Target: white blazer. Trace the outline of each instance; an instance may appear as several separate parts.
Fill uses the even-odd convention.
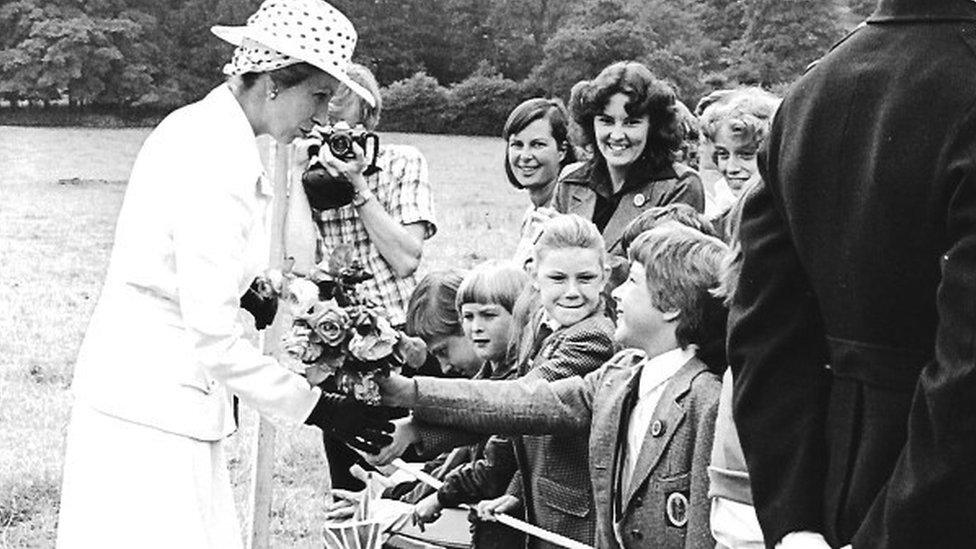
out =
[[[77,398],[106,414],[201,440],[219,440],[234,431],[229,393],[233,393],[265,416],[295,424],[307,419],[321,391],[258,350],[245,336],[239,309],[239,298],[268,263],[267,221],[274,190],[263,171],[253,129],[227,86],[221,85],[202,100],[173,112],[150,134],[136,159],[118,220],[114,246],[103,290],[94,312],[75,367],[73,390]]]

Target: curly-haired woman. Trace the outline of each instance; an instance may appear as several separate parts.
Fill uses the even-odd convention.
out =
[[[626,224],[646,209],[675,202],[687,203],[700,212],[704,209],[704,192],[696,171],[672,160],[674,151],[681,147],[683,135],[675,93],[667,83],[655,77],[647,67],[638,62],[624,61],[612,64],[602,70],[594,79],[579,82],[572,88],[569,111],[579,128],[583,144],[593,155],[590,160],[567,170],[560,180],[553,199],[555,209],[564,213],[575,213],[593,221],[603,234],[609,251],[615,252]]]

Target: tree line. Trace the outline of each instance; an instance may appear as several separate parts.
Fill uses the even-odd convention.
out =
[[[708,91],[737,83],[779,87],[789,83],[845,33],[873,10],[874,0],[334,0],[330,2],[350,17],[361,35],[355,58],[373,69],[383,87],[387,108],[385,128],[496,134],[509,109],[527,96],[548,95],[565,97],[574,82],[595,75],[605,64],[622,59],[637,59],[674,84],[683,100],[691,104]],[[241,24],[261,0],[5,0],[0,9],[0,99],[14,104],[65,101],[73,107],[166,110],[199,99],[222,79],[221,68],[231,54],[231,47],[209,34],[213,24]]]

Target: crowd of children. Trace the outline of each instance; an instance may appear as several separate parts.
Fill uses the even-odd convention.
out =
[[[471,505],[474,547],[550,546],[493,522],[498,513],[513,514],[541,527],[595,547],[762,547],[763,541],[751,503],[748,477],[731,414],[731,379],[724,353],[726,303],[735,287],[738,251],[736,229],[742,201],[760,184],[756,156],[779,100],[761,89],[747,88],[713,93],[698,105],[696,115],[671,103],[682,124],[700,137],[697,172],[674,161],[667,175],[700,190],[701,201],[615,202],[613,216],[630,215],[627,224],[614,228],[612,246],[585,212],[561,212],[554,199],[563,177],[586,166],[614,173],[618,146],[606,145],[602,161],[572,164],[577,154],[568,142],[569,114],[558,100],[531,99],[514,110],[506,127],[506,172],[512,185],[527,190],[532,202],[525,216],[519,248],[510,263],[487,263],[467,272],[433,272],[420,282],[410,302],[401,350],[417,373],[412,379],[394,376],[382,385],[386,404],[412,409],[412,414],[395,421],[394,442],[367,461],[379,468],[403,454],[431,459],[424,469],[445,482],[438,491],[413,482],[388,489],[386,495],[413,503],[417,522],[437,521],[443,508]],[[650,106],[636,104],[630,85],[645,85],[645,103],[658,83],[636,64],[614,64],[589,84],[604,94],[588,98],[592,124],[618,125],[626,149],[635,140],[635,113]],[[634,160],[617,167],[626,170],[641,163]],[[611,142],[617,129],[604,129]],[[623,193],[636,191],[624,181]],[[643,159],[640,149],[628,154]]]

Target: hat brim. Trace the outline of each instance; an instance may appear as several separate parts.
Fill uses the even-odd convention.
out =
[[[376,107],[376,100],[370,92],[362,86],[351,79],[344,70],[336,65],[310,59],[309,53],[291,44],[284,43],[272,36],[263,34],[256,29],[245,26],[213,26],[210,31],[219,38],[235,46],[241,46],[246,37],[276,51],[310,64],[322,70],[342,83],[368,103],[371,107]]]

